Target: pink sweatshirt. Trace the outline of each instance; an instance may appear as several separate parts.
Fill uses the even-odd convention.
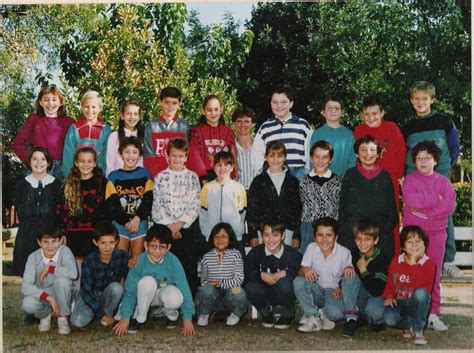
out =
[[[447,228],[448,221],[448,217],[454,213],[456,202],[456,194],[448,178],[445,177],[435,172],[427,177],[416,172],[406,176],[402,187],[402,191],[404,203],[402,222],[404,226],[409,225],[417,225],[428,231],[441,231]]]

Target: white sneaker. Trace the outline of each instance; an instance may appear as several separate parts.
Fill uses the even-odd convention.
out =
[[[239,323],[240,319],[240,318],[233,313],[232,313],[227,317],[226,324],[228,326],[235,326]]]
[[[205,327],[208,326],[209,322],[209,316],[211,315],[199,315],[198,318],[197,325],[201,327]]]
[[[299,326],[298,331],[307,333],[312,332],[318,331],[322,329],[322,322],[320,318],[312,316],[308,316],[307,321],[304,325]]]
[[[308,319],[308,316],[304,315],[300,318],[299,323],[299,325],[303,325],[307,323]]]
[[[464,274],[455,264],[451,263],[445,263],[443,267],[444,273],[451,277],[456,278],[460,278],[464,277]]]
[[[69,326],[67,317],[59,317],[58,320],[58,333],[62,335],[66,335],[70,334],[71,330]]]
[[[50,330],[51,324],[51,314],[49,314],[49,315],[42,319],[40,319],[40,322],[38,326],[38,330],[41,332],[46,332]]]
[[[331,330],[335,328],[335,322],[328,319],[325,314],[323,310],[324,309],[319,309],[320,316],[322,323],[322,329],[325,330]]]
[[[428,328],[430,328],[438,332],[448,331],[448,326],[442,322],[438,315],[434,314],[430,314],[428,320]]]

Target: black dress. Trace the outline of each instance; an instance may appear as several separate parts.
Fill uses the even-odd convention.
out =
[[[61,184],[59,180],[49,175],[39,181],[30,174],[24,178],[20,179],[15,186],[15,194],[14,203],[18,214],[19,222],[19,226],[15,242],[13,257],[13,263],[12,274],[18,276],[23,276],[23,274],[28,256],[34,251],[38,249],[37,236],[42,224],[56,221],[56,203],[60,192]]]

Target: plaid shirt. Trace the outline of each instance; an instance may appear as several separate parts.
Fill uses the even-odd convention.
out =
[[[127,264],[129,259],[129,255],[125,251],[117,249],[113,251],[111,259],[108,264],[101,261],[99,252],[95,250],[85,258],[82,264],[81,285],[81,294],[83,299],[93,311],[97,318],[101,318],[104,314],[104,312],[99,301],[99,297],[101,293],[110,283],[119,282],[127,277],[128,269]]]

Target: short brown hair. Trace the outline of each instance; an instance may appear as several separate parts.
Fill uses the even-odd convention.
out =
[[[436,91],[435,87],[432,83],[425,81],[418,81],[413,84],[413,85],[410,90],[410,96],[412,97],[415,92],[418,91],[422,91],[427,93],[432,97],[430,98],[435,98],[436,96]]]
[[[172,148],[177,150],[185,152],[186,155],[188,155],[189,151],[189,145],[187,141],[181,138],[174,138],[169,140],[166,151],[167,151],[168,156],[169,155]]]
[[[355,237],[357,234],[362,234],[370,236],[375,239],[379,238],[380,230],[380,229],[379,225],[375,222],[369,219],[362,219],[354,225],[353,229],[353,233]]]

